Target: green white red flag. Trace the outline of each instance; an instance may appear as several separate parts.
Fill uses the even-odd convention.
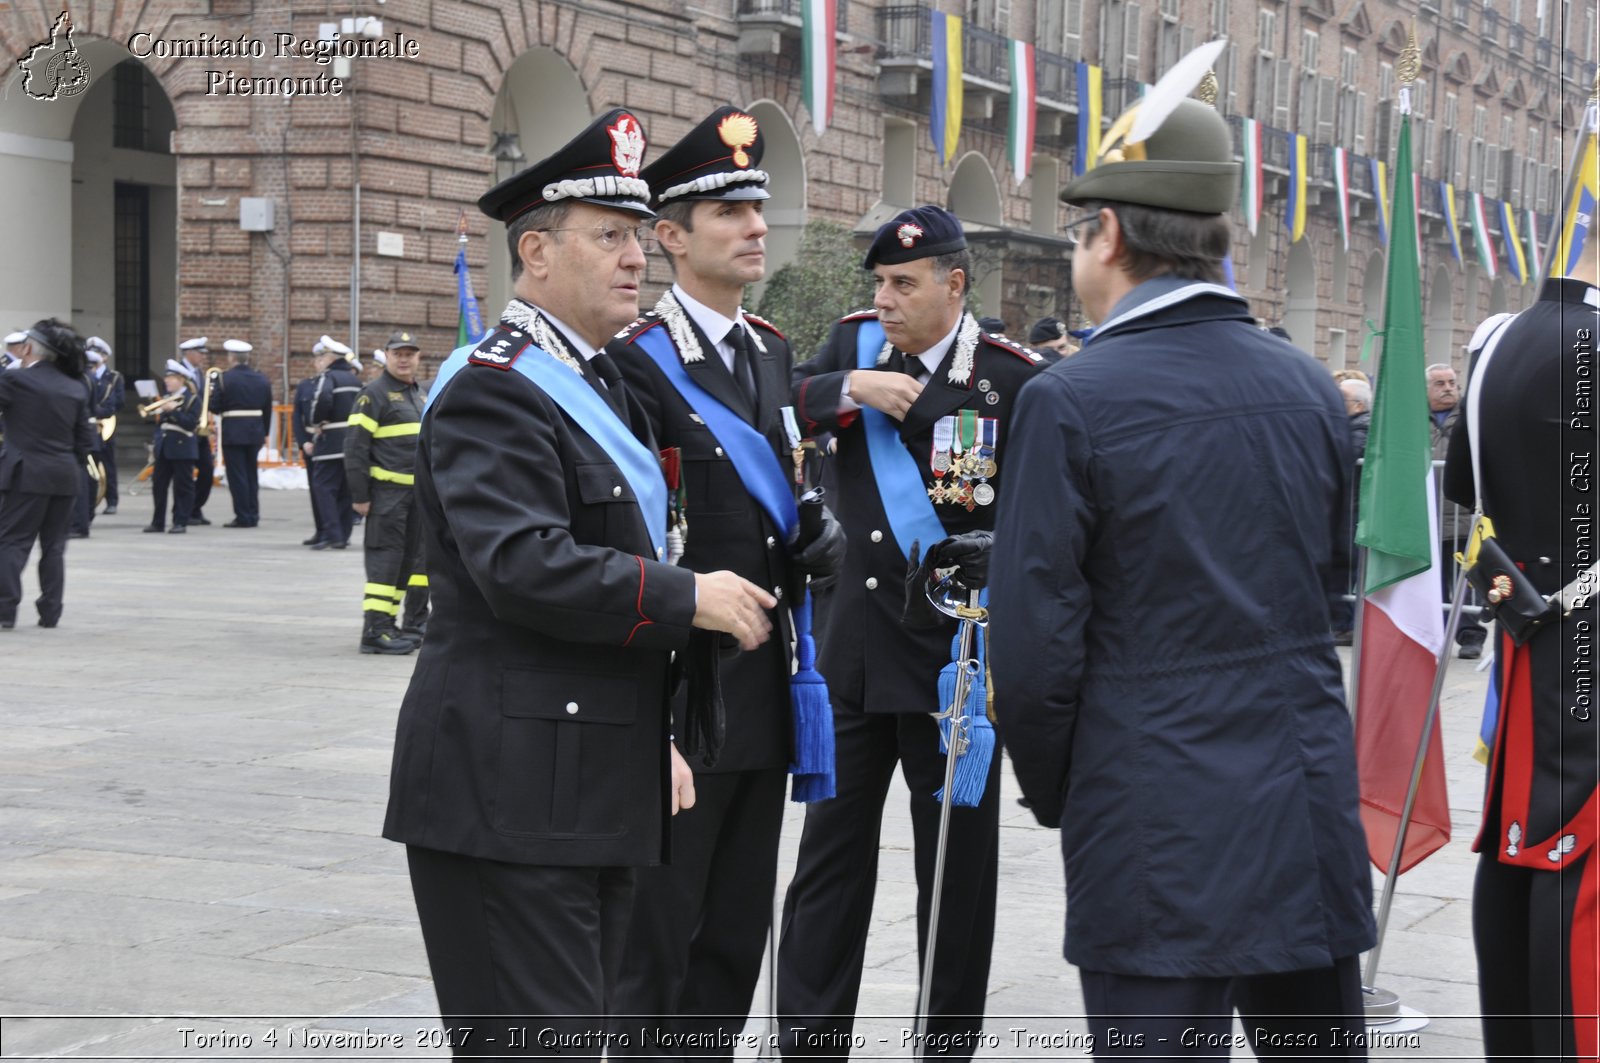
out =
[[[802,96],[811,115],[814,130],[820,137],[831,121],[834,105],[837,54],[836,33],[836,0],[802,0],[802,59],[803,63]]]

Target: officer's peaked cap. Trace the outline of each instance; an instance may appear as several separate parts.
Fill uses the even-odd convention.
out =
[[[620,107],[604,113],[558,151],[489,189],[477,202],[481,212],[507,224],[536,207],[550,203],[577,201],[625,211],[649,218],[654,216],[648,205],[650,190],[640,173],[647,142],[643,126],[634,114]]]
[[[641,173],[654,195],[657,208],[669,202],[700,200],[754,200],[771,198],[765,187],[770,175],[759,167],[764,153],[764,136],[755,117],[740,108],[726,105],[719,107]]]
[[[385,346],[385,350],[393,350],[399,348],[410,348],[420,350],[420,346],[411,331],[402,329],[392,332]]]
[[[961,223],[949,212],[932,204],[904,210],[878,229],[865,257],[862,268],[870,270],[877,264],[893,265],[948,254],[968,247]]]

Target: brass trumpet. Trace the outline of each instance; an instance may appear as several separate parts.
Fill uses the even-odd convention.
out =
[[[196,431],[197,435],[204,437],[211,435],[212,431],[210,408],[213,390],[220,380],[221,371],[214,367],[207,370],[198,425]]]
[[[181,403],[185,397],[184,392],[179,391],[138,407],[138,412],[142,418],[148,418],[160,413],[166,412],[176,405]]]

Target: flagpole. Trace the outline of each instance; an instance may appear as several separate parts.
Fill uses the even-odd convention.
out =
[[[1581,170],[1587,137],[1595,133],[1600,125],[1600,74],[1597,74],[1595,85],[1583,115],[1578,134],[1575,138],[1567,180],[1563,187],[1563,197],[1560,204],[1549,252],[1544,256],[1546,260],[1540,271],[1539,281],[1534,294],[1535,299],[1551,277],[1556,275],[1555,255],[1562,245],[1574,192],[1582,178]],[[1590,239],[1596,235],[1593,230],[1600,229],[1600,225],[1591,225]],[[1564,271],[1565,263],[1560,268]]]
[[[1348,697],[1349,711],[1353,719],[1356,711],[1360,684],[1360,667],[1362,652],[1362,638],[1364,605],[1366,600],[1365,587],[1365,578],[1367,558],[1367,551],[1364,546],[1359,548],[1356,575],[1357,583],[1351,637],[1352,646],[1351,661],[1351,672]]]

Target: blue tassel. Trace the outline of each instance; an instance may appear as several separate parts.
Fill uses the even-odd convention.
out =
[[[964,665],[960,660],[960,635],[952,640],[952,661],[941,670],[938,683],[939,711],[943,712],[954,703],[959,669],[968,668],[971,679],[965,703],[965,732],[968,742],[966,750],[958,756],[952,785],[951,804],[957,807],[976,807],[982,800],[995,749],[995,732],[987,716],[987,697],[985,676],[983,628],[976,631],[976,662]],[[941,751],[949,756],[951,719],[940,719]],[[933,796],[942,801],[943,787]]]
[[[812,633],[812,601],[808,590],[801,604],[792,610],[796,641],[796,671],[791,680],[795,760],[789,770],[792,775],[791,800],[798,803],[810,803],[835,797],[835,758],[833,717],[829,695],[824,677],[815,670],[816,649]]]

